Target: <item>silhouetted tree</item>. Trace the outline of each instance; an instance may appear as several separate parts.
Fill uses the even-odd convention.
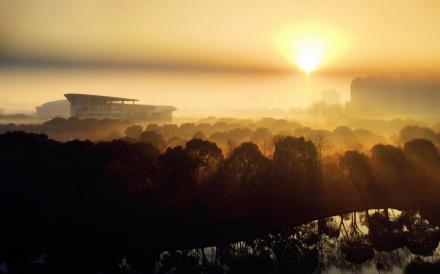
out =
[[[136,140],[140,139],[141,135],[143,131],[143,130],[142,126],[138,125],[134,125],[129,127],[125,130],[125,135],[129,138],[135,139]]]
[[[424,168],[428,167],[434,170],[440,166],[440,158],[437,149],[434,144],[430,141],[425,139],[415,139],[404,144],[404,150],[405,154],[409,160],[415,164]]]
[[[182,139],[182,138],[175,136],[168,139],[167,143],[167,147],[173,148],[179,146],[184,147],[185,145],[185,140]]]
[[[362,153],[355,151],[346,151],[341,158],[341,163],[343,167],[345,167],[349,177],[355,184],[360,185],[365,185],[371,182],[372,179],[371,174],[371,166],[366,155]]]
[[[178,126],[175,124],[166,124],[162,126],[162,130],[161,131],[164,138],[168,139],[173,136],[177,136],[179,134],[178,130]]]
[[[186,193],[192,190],[196,185],[196,172],[198,165],[196,161],[181,147],[177,147],[173,148],[168,148],[164,154],[159,156],[158,162],[159,182],[160,183],[159,187],[175,193]]]
[[[406,126],[399,131],[399,141],[403,144],[412,140],[417,139],[425,139],[430,141],[436,143],[440,142],[440,136],[434,132],[431,128],[418,126]]]
[[[161,151],[162,151],[165,149],[166,145],[166,143],[163,137],[159,134],[154,131],[146,130],[141,135],[141,141],[144,142],[152,144],[155,147]]]
[[[207,139],[205,135],[202,133],[204,132],[198,131],[194,134],[193,139],[207,140],[205,139]]]
[[[210,173],[212,173],[218,164],[223,158],[222,152],[220,148],[214,143],[200,139],[192,139],[186,143],[185,147],[185,151],[197,165],[199,169],[198,168],[199,174],[199,180],[204,177]]]
[[[160,125],[156,124],[148,124],[145,130],[146,131],[153,131],[159,134],[162,134],[162,129]]]
[[[129,143],[118,140],[107,143],[101,143],[97,145],[97,149],[99,149],[102,156],[104,176],[109,176],[107,180],[112,181],[119,186],[119,191],[125,191],[134,194],[139,195],[152,188],[156,176],[157,168],[157,160],[160,154],[159,150],[151,145],[150,143]]]
[[[345,149],[357,150],[359,146],[360,143],[358,141],[355,137],[353,132],[351,128],[347,126],[339,126],[333,130],[332,138],[332,142],[334,142],[337,146],[342,148]]]
[[[383,184],[392,184],[404,183],[407,178],[405,175],[410,167],[408,162],[402,149],[389,145],[378,144],[371,148],[371,160],[373,167],[376,172],[376,177],[378,177]]]
[[[314,189],[317,185],[317,180],[319,175],[318,166],[318,161],[316,149],[313,143],[304,139],[303,137],[298,138],[290,136],[278,138],[274,141],[275,145],[275,149],[273,159],[275,167],[280,180],[286,184],[297,187],[302,185]]]
[[[228,171],[231,175],[231,179],[233,184],[240,185],[244,187],[251,187],[258,184],[261,180],[268,165],[268,159],[262,155],[257,146],[253,143],[249,142],[245,142],[233,150],[229,158],[226,160],[225,165]]]

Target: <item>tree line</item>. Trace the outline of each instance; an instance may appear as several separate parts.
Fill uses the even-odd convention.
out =
[[[40,250],[74,250],[86,247],[91,250],[107,248],[160,250],[174,245],[177,240],[183,245],[195,244],[193,237],[208,237],[218,229],[224,229],[224,237],[239,231],[249,231],[249,225],[262,222],[274,223],[318,209],[337,207],[356,199],[355,203],[373,204],[389,200],[400,201],[419,199],[436,199],[440,167],[440,157],[435,145],[427,139],[415,139],[408,142],[401,148],[389,145],[377,144],[367,153],[355,150],[349,150],[339,154],[323,156],[321,140],[311,140],[303,137],[279,136],[273,139],[273,154],[265,155],[254,142],[243,142],[226,154],[216,143],[200,138],[193,138],[183,145],[161,149],[153,141],[159,134],[148,130],[142,132],[139,141],[120,139],[104,142],[78,141],[59,142],[49,139],[47,135],[21,132],[9,132],[0,135],[0,175],[0,211],[2,218],[0,256],[13,256],[23,258]]]

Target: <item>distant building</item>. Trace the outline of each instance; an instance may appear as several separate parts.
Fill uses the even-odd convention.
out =
[[[340,93],[335,90],[327,90],[329,91],[325,91],[321,92],[321,100],[326,103],[331,105],[336,104],[341,104]]]
[[[66,100],[56,100],[58,101],[53,101],[45,103],[40,106],[36,107],[36,110],[39,116],[46,118],[51,118],[60,117],[64,118],[69,117],[70,113],[70,103]]]
[[[117,97],[103,96],[84,94],[78,94],[71,93],[64,95],[70,103],[70,116],[82,119],[90,118],[101,119],[139,120],[153,121],[158,122],[172,122],[172,112],[178,110],[173,106],[151,105],[139,105],[134,103],[139,100],[135,99]]]
[[[355,78],[351,84],[351,100],[348,105],[349,109],[352,113],[368,116],[390,116],[395,117],[395,116],[411,118],[436,118],[440,113],[440,80],[433,78],[406,78],[402,77],[398,78],[384,77],[367,77],[363,78]]]

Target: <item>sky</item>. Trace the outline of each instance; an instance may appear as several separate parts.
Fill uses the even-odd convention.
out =
[[[49,100],[62,98],[62,93],[74,91],[113,95],[125,93],[139,97],[143,103],[175,104],[179,108],[248,107],[305,106],[317,100],[321,91],[335,89],[348,99],[350,82],[353,77],[371,74],[440,72],[440,40],[437,35],[440,22],[440,1],[434,0],[411,1],[407,0],[332,1],[254,0],[217,1],[197,0],[130,0],[0,0],[0,108],[18,111],[22,109],[33,110],[34,106]],[[225,74],[229,77],[206,76],[207,74]],[[168,77],[159,76],[158,71]],[[136,72],[127,72],[127,68]]]
[[[332,1],[283,1],[279,0],[263,1],[250,0],[220,1],[192,0],[137,0],[127,1],[105,0],[0,0],[0,35],[2,60],[66,62],[144,64],[156,66],[199,67],[274,71],[294,69],[288,53],[290,41],[303,37],[312,36],[325,40],[328,60],[321,70],[335,72],[435,69],[440,65],[440,40],[437,35],[440,21],[440,2],[435,0],[410,1],[406,0]]]

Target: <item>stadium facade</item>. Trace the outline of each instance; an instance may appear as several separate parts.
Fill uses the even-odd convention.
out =
[[[134,104],[139,100],[135,99],[118,97],[105,96],[86,94],[70,93],[65,95],[70,104],[70,116],[80,119],[86,119],[90,118],[101,119],[136,120],[141,120],[159,122],[172,122],[172,113],[177,110],[174,106],[152,105],[146,105]]]

